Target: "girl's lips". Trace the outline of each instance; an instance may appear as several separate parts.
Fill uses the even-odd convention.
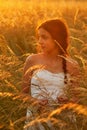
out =
[[[41,46],[42,49],[45,49],[45,46]]]

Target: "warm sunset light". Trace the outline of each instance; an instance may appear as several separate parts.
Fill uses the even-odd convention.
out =
[[[87,130],[87,0],[0,0],[0,130],[31,130],[30,128],[34,128],[32,130],[36,130],[36,124],[39,125],[40,130]],[[30,86],[33,86],[34,92],[39,85],[39,91],[42,91],[38,95],[43,97],[43,102],[36,97],[31,96],[38,93],[38,90],[32,94],[33,92]],[[46,88],[44,89],[40,88],[44,86],[49,87],[48,92]],[[36,79],[32,80],[32,75]],[[57,95],[55,99],[51,96],[54,96]],[[22,89],[22,83],[25,86]],[[67,26],[65,26],[64,22],[67,23]],[[33,55],[38,57],[34,57],[32,61]],[[69,59],[69,55],[73,60]],[[68,72],[71,68],[71,73]],[[54,19],[53,23],[50,22]],[[29,117],[25,116],[29,114]],[[36,81],[37,84],[33,83]],[[60,87],[60,85],[63,86],[65,87]],[[65,21],[61,23],[62,20]],[[37,65],[35,63],[38,61]],[[70,63],[68,66],[68,61]],[[72,62],[74,64],[71,66]],[[54,95],[52,94],[54,90]],[[64,92],[62,95],[60,93]],[[48,21],[48,24],[45,22]],[[26,68],[26,64],[28,65]],[[56,86],[58,87],[56,90]],[[58,98],[58,94],[60,95]]]

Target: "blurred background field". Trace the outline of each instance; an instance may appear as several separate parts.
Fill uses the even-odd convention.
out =
[[[84,107],[87,107],[87,1],[76,0],[27,0],[0,0],[0,129],[3,130],[22,130],[23,128],[23,123],[25,119],[25,111],[28,104],[29,104],[26,97],[22,97],[21,94],[21,88],[22,74],[24,62],[27,56],[31,54],[32,53],[36,53],[37,39],[36,41],[35,35],[36,31],[35,30],[38,25],[42,22],[49,19],[56,18],[61,18],[65,19],[68,25],[70,33],[70,43],[69,52],[72,57],[73,58],[77,60],[80,66],[81,70],[82,76],[79,87],[81,92],[79,96],[79,104],[83,106],[82,109],[82,113],[78,108],[77,116],[78,118],[76,130],[85,130],[87,129],[87,109],[83,110]],[[74,130],[76,129],[71,128],[73,129],[68,129],[70,130]]]

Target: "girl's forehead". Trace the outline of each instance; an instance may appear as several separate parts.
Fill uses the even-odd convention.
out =
[[[48,32],[44,29],[43,28],[39,28],[38,31],[38,35],[50,35],[49,32]]]

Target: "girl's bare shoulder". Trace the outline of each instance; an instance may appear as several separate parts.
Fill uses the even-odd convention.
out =
[[[29,55],[26,59],[26,62],[29,62],[34,63],[39,60],[40,57],[41,59],[42,54],[40,53],[38,54],[33,54]]]
[[[40,60],[41,54],[32,54],[28,56],[25,61],[24,66],[24,70],[23,68],[24,72],[24,73],[30,68],[33,66],[35,66],[38,62],[39,58]]]
[[[42,58],[42,54],[40,53],[38,54],[33,54],[29,55],[26,59],[25,64],[27,67],[30,67],[34,65],[38,64],[38,63],[41,59]]]
[[[67,59],[67,68],[69,72],[73,75],[78,75],[80,71],[80,68],[78,62],[70,57],[70,58]]]

